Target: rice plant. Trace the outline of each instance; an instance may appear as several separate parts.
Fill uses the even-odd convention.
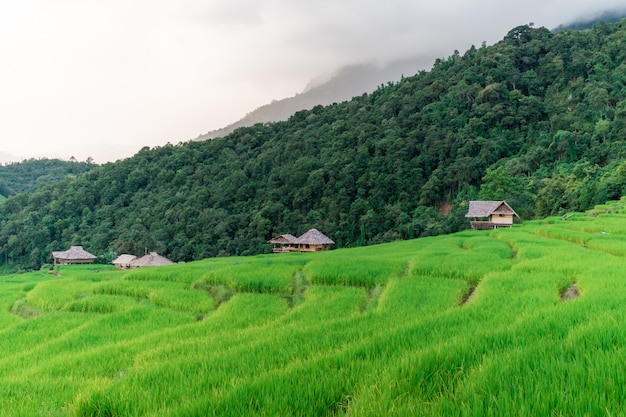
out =
[[[371,287],[379,285],[384,285],[389,279],[401,276],[406,273],[407,259],[400,260],[392,258],[373,258],[370,256],[354,256],[350,251],[337,251],[333,256],[326,256],[312,261],[307,264],[303,271],[308,280],[311,284],[332,285],[341,285]]]
[[[56,276],[42,271],[0,277],[0,416],[224,416],[309,415],[380,416],[623,415],[625,343],[626,253],[623,201],[597,208],[593,215],[575,213],[495,231],[467,231],[447,236],[309,254],[289,254],[209,259],[178,265],[123,271],[97,266],[62,266]],[[575,283],[578,296],[564,301],[560,296]]]

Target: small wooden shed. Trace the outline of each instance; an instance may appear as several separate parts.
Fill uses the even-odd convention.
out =
[[[470,222],[472,228],[480,230],[489,229],[493,229],[499,227],[512,227],[514,217],[519,217],[515,211],[504,201],[470,201],[468,213],[464,216],[467,218],[473,218],[474,220]]]
[[[137,256],[129,254],[124,254],[120,255],[110,263],[114,265],[119,269],[127,269],[131,267],[133,261],[137,260]]]
[[[54,265],[65,264],[63,265],[72,264],[89,264],[94,262],[97,258],[96,256],[84,250],[82,246],[71,246],[68,250],[64,251],[53,251],[51,255],[53,259]]]
[[[296,243],[297,239],[296,237],[290,234],[283,234],[272,239],[267,242],[273,245],[272,252],[276,253],[289,252],[292,250],[292,245]]]

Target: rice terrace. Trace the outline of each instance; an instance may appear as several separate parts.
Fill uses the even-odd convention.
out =
[[[58,277],[44,271],[0,276],[1,311],[0,416],[543,416],[624,415],[626,345],[626,201],[616,201],[582,213],[531,221],[507,229],[465,231],[450,235],[315,253],[292,253],[210,259],[169,266],[120,271],[101,265],[57,266]]]

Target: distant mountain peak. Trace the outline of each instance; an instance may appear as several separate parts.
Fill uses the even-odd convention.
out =
[[[430,68],[436,57],[432,56],[418,56],[395,61],[385,65],[380,65],[373,62],[367,63],[349,64],[328,75],[321,75],[309,81],[302,92],[291,97],[275,100],[248,113],[241,119],[223,128],[211,131],[198,136],[195,140],[203,140],[226,136],[238,128],[251,126],[257,123],[267,123],[287,120],[291,116],[298,111],[310,109],[317,105],[326,105],[342,102],[373,91],[382,84],[398,81],[405,75],[413,75],[422,70]]]

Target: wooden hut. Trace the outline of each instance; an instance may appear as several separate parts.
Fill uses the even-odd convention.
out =
[[[296,244],[297,238],[290,234],[283,234],[272,239],[267,242],[273,245],[272,252],[277,253],[288,252],[292,251],[292,245]]]
[[[467,218],[473,218],[474,220],[470,222],[472,228],[480,230],[489,229],[493,229],[499,227],[512,227],[514,217],[519,217],[515,211],[504,201],[470,201],[468,213],[464,216]]]
[[[119,269],[127,269],[131,267],[133,261],[134,261],[138,258],[134,255],[128,254],[124,254],[120,255],[110,263],[114,265]]]
[[[133,260],[130,265],[131,268],[150,266],[161,266],[175,264],[172,261],[160,255],[155,252],[151,252],[140,258]]]
[[[302,252],[310,252],[321,251],[329,249],[330,246],[336,243],[318,230],[313,228],[308,231],[296,239],[295,243],[291,246],[297,251]]]
[[[89,264],[94,262],[97,258],[96,256],[84,250],[82,246],[71,246],[68,250],[64,251],[53,251],[51,256],[52,256],[55,265],[64,264],[64,265],[71,264]]]

